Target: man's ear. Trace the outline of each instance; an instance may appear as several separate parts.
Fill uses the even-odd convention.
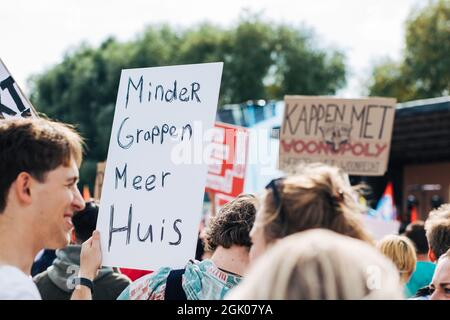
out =
[[[26,204],[30,204],[32,200],[31,193],[31,185],[33,181],[32,177],[29,173],[25,172],[21,172],[17,177],[14,183],[14,190],[17,196],[18,200],[22,203]]]
[[[437,259],[435,253],[432,251],[431,246],[428,251],[428,257],[430,261],[434,263],[434,261],[435,263]]]

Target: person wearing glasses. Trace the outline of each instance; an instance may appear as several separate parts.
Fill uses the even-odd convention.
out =
[[[365,209],[357,202],[354,190],[350,184],[347,176],[341,169],[323,164],[314,163],[300,166],[293,175],[273,180],[268,184],[261,200],[261,206],[257,212],[254,225],[250,233],[253,244],[250,251],[250,260],[254,261],[279,239],[298,232],[316,228],[328,229],[337,233],[365,241],[373,244],[373,240],[365,230],[361,220],[362,214]]]
[[[240,284],[227,295],[225,299],[236,300],[328,300],[349,300],[362,299],[366,300],[383,299],[402,299],[403,295],[398,273],[393,263],[373,246],[364,241],[359,240],[324,229],[313,229],[290,235],[278,241],[255,264]]]
[[[403,295],[398,273],[393,263],[376,249],[374,241],[365,230],[361,218],[365,209],[358,204],[355,192],[342,170],[323,164],[317,163],[299,166],[293,175],[273,180],[268,184],[260,202],[253,227],[250,233],[253,244],[250,251],[251,266],[243,282],[230,291],[225,299],[402,299]],[[261,283],[261,276],[266,280]]]

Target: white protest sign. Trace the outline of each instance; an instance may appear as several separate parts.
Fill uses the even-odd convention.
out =
[[[207,170],[207,164],[202,158],[192,161],[179,161],[178,150],[184,152],[190,148],[203,148],[203,131],[213,128],[217,107],[223,63],[207,63],[202,64],[122,70],[120,81],[101,197],[101,203],[97,226],[101,234],[101,242],[103,257],[103,265],[151,270],[166,266],[181,268],[195,255],[199,224],[201,219]]]
[[[392,98],[339,99],[328,97],[296,96],[285,96],[285,111],[280,136],[280,151],[279,166],[281,170],[290,171],[299,163],[321,162],[339,167],[349,174],[354,175],[372,176],[383,175],[387,169],[395,111],[396,100]]]
[[[364,219],[363,222],[365,226],[366,230],[368,230],[371,235],[375,240],[379,240],[385,236],[393,234],[398,234],[400,226],[400,222],[395,220],[387,221],[380,219],[375,218],[368,215],[364,215]]]
[[[16,118],[37,117],[33,107],[21,90],[0,58],[0,119]]]

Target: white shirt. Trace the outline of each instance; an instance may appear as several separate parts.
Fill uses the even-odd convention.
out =
[[[0,265],[0,300],[42,300],[39,292],[31,277],[32,276],[27,275],[17,268],[13,266],[7,265]]]

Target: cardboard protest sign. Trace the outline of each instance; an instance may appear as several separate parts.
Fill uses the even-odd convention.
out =
[[[29,101],[23,93],[17,84],[4,64],[0,58],[0,119],[17,118],[37,117],[37,114]]]
[[[98,200],[99,199],[100,199],[103,183],[104,178],[104,174],[106,165],[106,162],[101,162],[97,163],[97,170],[95,182],[94,194],[94,198]]]
[[[320,162],[340,167],[349,174],[354,175],[372,176],[383,175],[387,169],[395,111],[396,100],[392,98],[339,99],[328,97],[296,96],[285,96],[285,109],[280,136],[280,149],[279,168],[285,171],[292,171],[298,163]]]
[[[242,127],[216,122],[215,128],[210,136],[211,140],[211,148],[206,185],[206,191],[210,193],[218,195],[215,199],[221,199],[222,204],[216,203],[216,209],[224,205],[223,200],[228,198],[225,203],[242,193],[244,189],[244,183],[248,143],[249,134],[247,129]]]
[[[122,70],[121,75],[101,197],[101,205],[97,226],[100,231],[104,265],[149,270],[155,270],[164,266],[176,268],[184,267],[188,260],[194,257],[197,241],[199,223],[201,218],[207,169],[207,165],[198,149],[203,150],[205,143],[203,132],[213,127],[217,107],[223,63],[202,64]]]

